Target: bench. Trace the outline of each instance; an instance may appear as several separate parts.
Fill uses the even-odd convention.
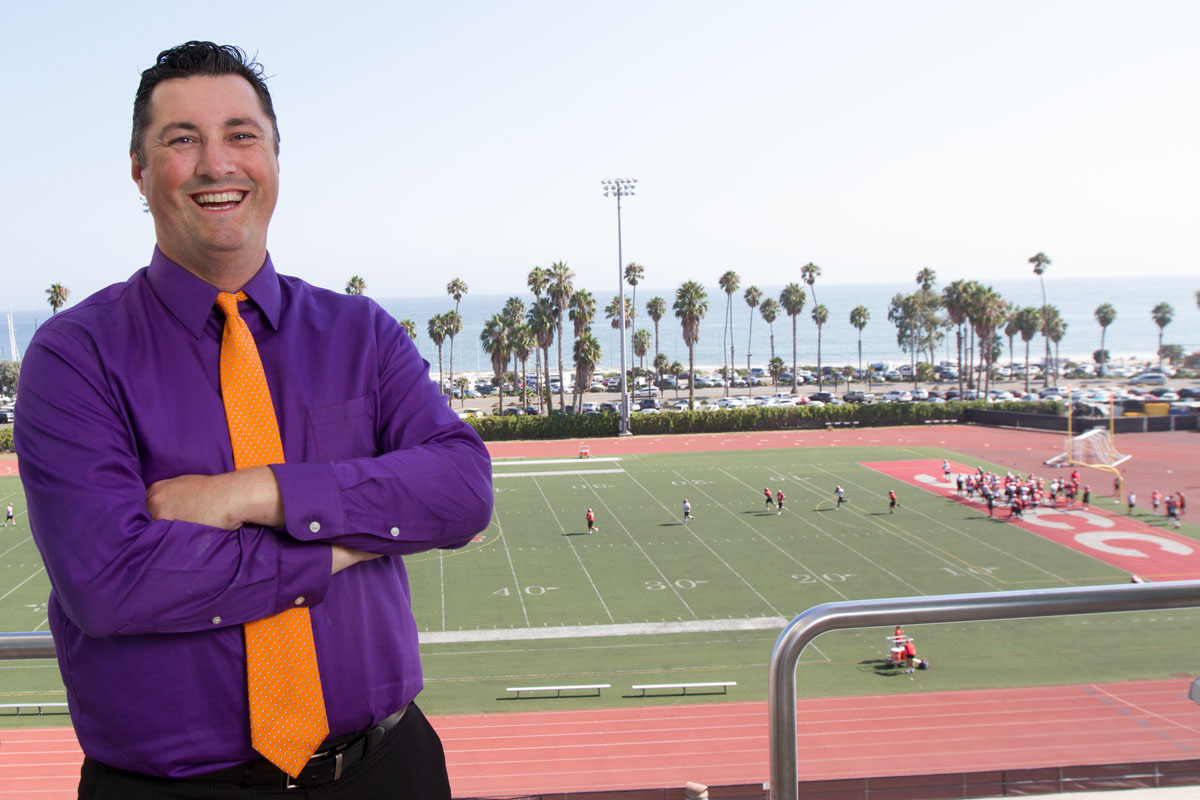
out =
[[[555,697],[562,697],[562,691],[595,691],[595,696],[599,697],[603,689],[611,688],[611,684],[587,684],[582,685],[541,686],[513,687],[506,688],[506,692],[515,692],[518,700],[521,696],[521,692],[547,692],[551,691],[555,692]]]
[[[727,694],[728,687],[737,686],[737,682],[700,682],[698,683],[679,683],[632,685],[632,689],[641,691],[641,696],[646,697],[646,690],[653,690],[678,689],[686,696],[689,688],[696,689],[721,689],[721,694]],[[717,692],[704,692],[709,695]]]
[[[42,715],[44,708],[65,709],[69,705],[65,702],[27,702],[23,703],[8,703],[0,704],[0,709],[13,709],[19,717],[22,708],[37,708],[38,715]]]
[[[958,420],[955,418],[945,418],[943,419],[928,419],[924,421],[924,424],[957,424]]]

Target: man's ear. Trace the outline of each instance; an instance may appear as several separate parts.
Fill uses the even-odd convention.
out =
[[[133,180],[144,197],[145,193],[143,182],[143,170],[141,165],[135,152],[130,151],[131,167],[131,176]]]

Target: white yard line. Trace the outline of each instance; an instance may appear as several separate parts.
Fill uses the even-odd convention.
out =
[[[0,601],[4,600],[12,594],[23,585],[39,575],[41,573],[45,572],[44,566],[39,568],[25,579],[0,596]]]
[[[617,469],[581,469],[550,471],[520,472],[493,474],[493,478],[534,477],[540,477],[564,475],[610,474],[622,473],[626,471],[618,467]]]
[[[613,616],[597,586],[573,542],[573,537],[568,536],[565,528],[542,489],[539,482],[535,480],[535,485],[538,489],[548,509],[551,513],[563,536],[567,536],[567,541],[581,569],[587,578],[592,589],[610,621],[615,621]],[[516,590],[520,591],[519,585]]]
[[[648,635],[782,629],[789,621],[783,617],[761,617],[757,618],[701,620],[648,623],[623,623],[607,625],[569,626],[531,628],[487,629],[459,631],[423,632],[418,635],[421,644],[488,642],[518,640],[567,639],[590,637],[605,637],[639,635]]]
[[[919,594],[927,594],[922,590],[893,572],[858,550],[804,517],[797,515],[802,522],[831,541],[848,550],[877,569],[887,574]],[[726,472],[725,474],[733,480],[752,488],[743,481]]]
[[[503,529],[497,512],[496,517],[496,523],[499,530],[499,539],[502,543],[512,576],[514,585],[517,589],[516,593],[521,607],[523,617],[526,625],[530,624],[528,613],[523,597],[523,593],[520,589],[520,583],[517,576],[514,562],[507,544],[507,538],[504,536]]]
[[[679,590],[650,556],[638,541],[620,520],[618,516],[613,514],[598,492],[589,485],[597,499],[597,504],[604,508],[615,524],[619,524],[624,533],[660,577],[664,585],[672,591],[683,606],[694,619],[698,616],[683,597]]]
[[[572,464],[606,462],[618,462],[623,459],[620,457],[591,457],[583,459],[575,458],[568,458],[512,461],[496,460],[494,458],[492,462],[493,468],[507,466],[518,466],[552,464]]]

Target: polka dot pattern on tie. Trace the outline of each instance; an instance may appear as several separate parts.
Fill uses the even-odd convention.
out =
[[[329,732],[308,608],[295,607],[269,618],[244,624],[252,746],[263,756],[295,778]],[[245,293],[219,293],[216,304],[226,316],[220,356],[221,386],[236,468],[240,469],[284,462],[277,419],[259,353],[251,332],[238,311],[238,303],[247,299]]]

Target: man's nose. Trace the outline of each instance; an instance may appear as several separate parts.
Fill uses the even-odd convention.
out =
[[[197,173],[209,178],[219,178],[232,174],[235,170],[235,163],[231,149],[226,142],[219,140],[209,140],[202,145],[196,169]]]

